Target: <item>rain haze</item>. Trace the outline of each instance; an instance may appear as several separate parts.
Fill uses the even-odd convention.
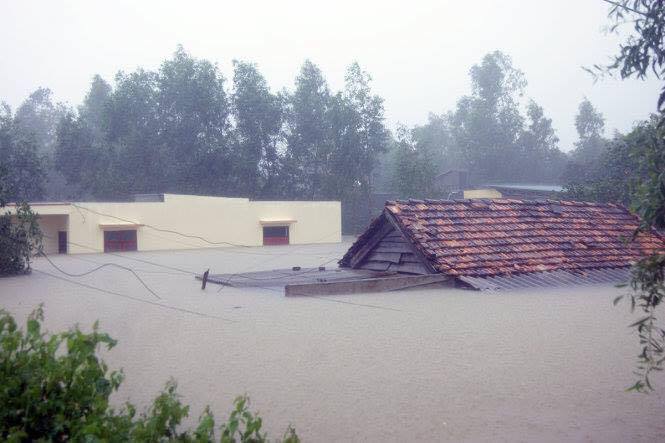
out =
[[[262,443],[436,441],[651,442],[664,440],[665,360],[665,0],[346,1],[0,1],[0,441],[97,441]]]
[[[553,121],[563,151],[569,151],[577,138],[572,118],[580,101],[587,96],[605,116],[608,137],[614,130],[625,131],[656,108],[653,98],[660,88],[658,81],[626,81],[617,89],[615,79],[596,83],[582,67],[608,61],[620,40],[614,35],[608,35],[606,15],[610,6],[600,1],[480,1],[471,3],[450,1],[397,2],[391,1],[343,1],[332,3],[301,1],[198,2],[192,5],[180,2],[124,1],[109,3],[84,2],[3,2],[0,6],[0,49],[4,57],[0,67],[0,97],[15,107],[39,86],[51,88],[56,99],[78,106],[85,94],[94,73],[112,81],[117,70],[155,69],[181,45],[194,56],[216,62],[228,79],[233,59],[255,62],[273,89],[291,88],[302,61],[308,58],[319,65],[332,87],[342,86],[346,67],[355,60],[372,75],[376,92],[384,98],[388,125],[425,123],[429,112],[440,113],[453,109],[457,100],[470,91],[468,70],[487,53],[498,49],[513,57],[513,65],[524,72],[528,83],[526,95],[535,99]]]

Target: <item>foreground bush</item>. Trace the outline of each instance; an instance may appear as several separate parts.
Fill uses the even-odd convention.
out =
[[[32,255],[41,251],[42,243],[42,234],[37,221],[38,217],[31,209],[27,203],[22,203],[16,207],[15,218],[8,213],[0,213],[0,276],[19,274],[30,271],[30,260]],[[0,195],[0,208],[2,208],[2,198]]]
[[[107,366],[96,354],[101,345],[111,350],[117,343],[107,334],[99,331],[97,322],[90,334],[83,333],[77,327],[65,332],[49,335],[42,333],[43,312],[41,306],[30,315],[24,331],[18,328],[14,318],[5,311],[0,311],[0,440],[5,441],[128,441],[151,442],[173,441],[186,442],[211,442],[215,440],[215,419],[207,406],[194,430],[180,430],[181,421],[188,416],[189,407],[181,403],[174,381],[170,381],[148,409],[141,413],[129,403],[117,410],[110,406],[109,397],[123,383],[122,371],[109,371]],[[267,434],[261,432],[262,419],[248,411],[248,397],[238,397],[228,420],[219,429],[219,438],[222,443],[241,442],[267,442]],[[294,443],[299,441],[294,429],[289,426],[283,438],[284,442]]]

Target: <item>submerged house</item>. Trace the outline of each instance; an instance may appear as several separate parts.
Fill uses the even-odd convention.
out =
[[[640,220],[620,205],[549,200],[527,201],[510,199],[476,200],[425,200],[387,201],[383,211],[351,247],[339,262],[341,267],[404,274],[441,274],[452,277],[459,285],[480,289],[492,289],[545,286],[585,283],[605,283],[625,280],[631,263],[646,254],[665,249],[665,239],[655,232],[641,234],[630,242]]]
[[[39,216],[38,222],[44,236],[44,252],[48,254],[73,254],[97,252],[110,252],[172,250],[235,246],[250,246],[325,243],[336,243],[341,241],[341,207],[339,201],[255,201],[244,198],[167,194],[145,194],[134,196],[133,201],[119,202],[65,202],[31,203],[31,207]],[[10,213],[16,210],[16,206],[12,204],[6,206]]]

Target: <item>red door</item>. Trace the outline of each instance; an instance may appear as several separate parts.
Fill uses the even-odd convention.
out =
[[[136,230],[121,230],[119,231],[104,231],[104,252],[133,251],[137,251],[137,239]]]
[[[264,226],[263,229],[263,245],[289,245],[289,226]]]

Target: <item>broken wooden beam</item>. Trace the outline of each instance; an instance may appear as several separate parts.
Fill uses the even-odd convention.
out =
[[[408,289],[427,286],[455,287],[455,279],[449,276],[440,274],[430,274],[428,275],[418,275],[374,278],[370,278],[359,280],[349,280],[296,284],[290,284],[285,286],[285,296],[306,296],[335,295],[359,293],[384,292]]]

